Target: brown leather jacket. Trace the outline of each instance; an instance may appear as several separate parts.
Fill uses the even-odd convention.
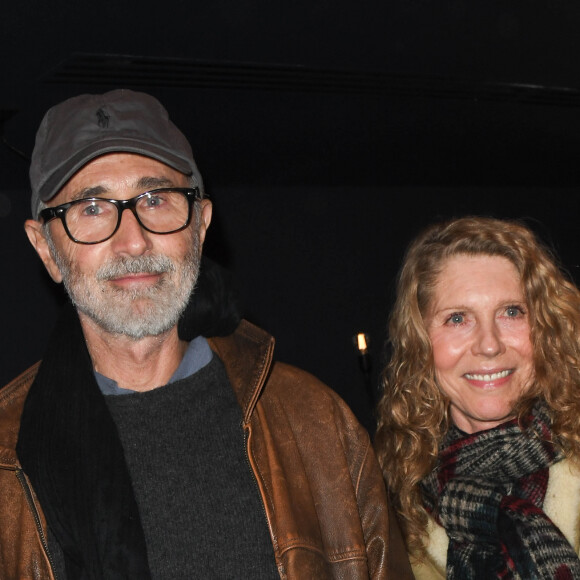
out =
[[[243,412],[247,454],[261,493],[281,579],[351,579],[374,578],[401,580],[413,578],[397,524],[389,508],[381,475],[367,434],[341,399],[331,390],[308,373],[287,365],[272,362],[274,340],[265,332],[244,321],[232,336],[210,339],[211,347],[223,362]],[[26,476],[21,469],[15,451],[23,403],[38,368],[38,363],[0,391],[0,576],[3,580],[54,579],[46,539],[46,522]]]

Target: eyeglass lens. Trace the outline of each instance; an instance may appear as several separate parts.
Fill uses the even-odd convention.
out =
[[[96,242],[104,240],[113,234],[121,217],[122,208],[107,200],[91,199],[78,202],[68,208],[65,215],[66,225],[72,237],[82,242]],[[189,203],[185,194],[177,191],[162,191],[164,192],[149,193],[138,199],[135,205],[135,212],[141,225],[151,232],[160,234],[173,232],[181,228],[187,223],[189,212]]]

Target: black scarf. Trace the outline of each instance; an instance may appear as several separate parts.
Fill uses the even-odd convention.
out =
[[[118,433],[94,377],[90,358],[77,314],[71,305],[67,304],[52,336],[43,361],[25,403],[17,447],[17,453],[38,497],[49,526],[64,551],[68,577],[73,579],[108,580],[146,580],[150,578],[145,541],[138,510]]]
[[[118,433],[95,379],[90,358],[77,314],[71,304],[67,303],[53,333],[37,376],[31,388],[24,407],[17,449],[20,460],[31,481],[51,530],[64,551],[68,577],[72,579],[145,580],[150,579],[144,535],[131,483]],[[234,331],[241,319],[239,299],[231,273],[203,256],[196,289],[179,321],[178,329],[181,340],[191,340],[198,336],[226,336]]]
[[[542,510],[549,474],[548,467],[562,458],[562,453],[557,452],[552,441],[549,417],[542,405],[537,405],[526,421],[531,428],[523,432],[515,419],[492,429],[468,435],[452,427],[440,449],[438,468],[422,482],[423,496],[427,507],[446,530],[449,537],[447,560],[447,579],[454,580],[520,579],[525,580],[571,580],[580,578],[580,561],[572,547]]]

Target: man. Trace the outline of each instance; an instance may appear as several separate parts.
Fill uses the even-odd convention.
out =
[[[330,390],[305,372],[273,361],[273,338],[244,320],[231,336],[183,341],[177,324],[196,285],[201,249],[213,211],[187,141],[154,97],[121,89],[101,95],[82,95],[49,109],[38,132],[30,170],[33,218],[24,225],[29,238],[53,280],[64,284],[72,304],[66,306],[42,361],[0,391],[0,578],[132,578],[411,578],[401,539],[388,507],[383,484],[368,438],[341,400]]]

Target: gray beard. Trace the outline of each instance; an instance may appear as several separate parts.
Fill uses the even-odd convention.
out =
[[[90,279],[62,255],[57,252],[49,235],[48,240],[51,253],[63,277],[63,283],[68,294],[76,308],[87,316],[106,332],[113,335],[122,335],[137,341],[147,336],[157,336],[166,332],[175,326],[188,303],[198,277],[200,258],[199,237],[194,235],[192,247],[181,262],[177,263],[164,255],[140,256],[132,258],[127,256],[111,260],[98,269],[94,278]],[[163,274],[162,278],[154,285],[144,288],[121,289],[113,286],[107,281],[121,276],[137,273]]]

